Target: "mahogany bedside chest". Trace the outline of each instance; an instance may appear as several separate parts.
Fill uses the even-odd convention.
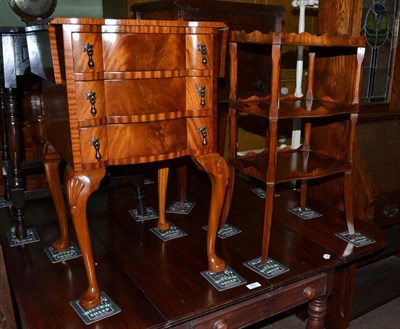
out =
[[[28,44],[33,72],[45,78],[43,85],[44,109],[46,117],[48,144],[45,153],[45,168],[53,198],[57,209],[61,231],[61,239],[54,244],[55,250],[63,250],[69,246],[68,228],[58,176],[58,164],[61,158],[67,162],[66,177],[66,192],[78,241],[80,246],[88,278],[89,286],[80,301],[83,308],[92,308],[98,305],[100,298],[86,216],[86,204],[91,193],[97,189],[107,166],[145,163],[172,159],[190,155],[199,168],[207,172],[211,178],[212,190],[207,241],[208,269],[217,272],[224,270],[225,264],[215,253],[215,240],[228,179],[228,169],[224,159],[216,152],[216,84],[218,69],[218,47],[221,43],[218,37],[218,30],[227,30],[224,23],[200,22],[57,18],[46,24],[27,27]],[[157,228],[167,230],[170,226],[165,217],[165,198],[168,174],[168,164],[158,172],[159,200],[159,218]]]

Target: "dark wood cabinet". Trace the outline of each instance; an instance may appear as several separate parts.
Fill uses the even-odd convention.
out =
[[[400,176],[399,172],[400,164],[400,158],[397,151],[400,150],[400,119],[387,119],[381,118],[378,120],[367,120],[362,122],[358,125],[357,136],[357,147],[355,157],[355,176],[355,201],[354,199],[355,212],[360,219],[369,221],[383,228],[400,223],[400,216],[399,212],[400,204]]]
[[[135,4],[131,6],[134,18],[141,19],[172,19],[190,21],[190,20],[207,21],[223,21],[230,29],[250,31],[257,30],[266,33],[274,30],[281,29],[281,20],[283,12],[283,7],[279,6],[235,2],[208,0],[161,0]],[[242,75],[246,77],[246,82],[243,83],[242,90],[245,88],[261,91],[269,90],[270,86],[270,81],[266,78],[270,72],[270,63],[259,49],[254,49],[249,46],[247,50],[241,50],[240,64]],[[225,79],[219,79],[218,84],[218,104],[227,103],[229,90],[229,66],[227,63],[226,70]]]
[[[205,0],[162,0],[158,1],[151,1],[132,5],[131,9],[134,17],[138,19],[166,19],[189,20],[212,21],[224,21],[230,29],[250,31],[254,30],[258,30],[264,33],[281,29],[282,17],[284,8],[280,6],[225,1]],[[239,81],[240,86],[242,91],[250,95],[255,93],[258,94],[269,91],[270,87],[270,81],[268,77],[271,71],[270,61],[264,56],[262,48],[247,45],[246,48],[242,47],[239,51],[241,55],[239,59],[239,68],[242,77],[247,77]],[[218,79],[218,149],[219,153],[223,154],[225,149],[225,141],[226,123],[228,107],[229,89],[229,56],[226,55],[225,62],[225,71],[224,78]]]
[[[399,96],[398,89],[399,67],[395,59],[391,101],[387,104],[376,104],[360,105],[359,119],[354,152],[354,191],[353,206],[355,218],[376,223],[379,227],[384,227],[388,235],[388,246],[385,251],[374,259],[377,260],[399,253],[398,234],[398,214],[396,214],[400,184],[397,174],[391,174],[397,170],[399,145],[398,140],[398,101]],[[395,295],[393,289],[383,286],[390,285],[390,280],[381,279],[388,268],[385,264],[381,267],[372,264],[369,283],[375,280],[375,285],[383,285],[379,288],[382,293],[374,296],[379,298],[371,303],[373,307],[361,309],[358,304],[366,305],[359,300],[367,298],[372,299],[364,294],[359,294],[360,291],[368,291],[368,285],[363,288],[364,282],[358,280],[358,272],[362,271],[364,279],[369,272],[367,263],[361,263],[358,269],[356,265],[351,268],[338,271],[334,291],[328,309],[328,318],[333,328],[347,325],[349,320],[366,312],[388,301],[385,292],[390,291],[391,299]],[[318,13],[318,33],[335,32],[356,36],[360,34],[362,11],[362,0],[357,0],[350,2],[333,1],[329,2],[320,2]],[[342,185],[340,178],[318,182],[311,188],[310,195],[314,198],[343,210]],[[320,131],[315,136],[323,146],[324,141],[340,133],[341,126],[331,127]],[[328,190],[333,191],[332,198],[326,198],[324,193]],[[329,310],[341,310],[331,315]],[[356,286],[354,299],[350,297]],[[394,278],[398,276],[398,271],[393,273]],[[396,267],[390,266],[391,272]],[[358,311],[353,315],[353,309]],[[342,302],[347,299],[347,303]]]
[[[132,14],[130,8],[132,4],[136,2],[137,1],[131,0],[117,0],[119,1],[111,0],[102,0],[103,10],[103,17],[106,18],[121,19],[128,18],[132,18]]]

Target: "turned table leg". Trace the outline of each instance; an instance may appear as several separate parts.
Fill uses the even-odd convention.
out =
[[[61,161],[61,158],[50,143],[46,143],[44,149],[44,165],[45,173],[48,184],[52,198],[56,211],[60,229],[60,239],[53,243],[52,245],[55,251],[60,252],[68,249],[70,245],[68,225],[68,221],[65,203],[61,187],[59,173],[59,165]]]
[[[5,88],[0,86],[0,104],[1,126],[1,156],[2,168],[4,191],[4,199],[7,201],[11,201],[11,194],[10,179],[11,181],[10,172],[10,162],[8,145],[7,138],[6,114],[5,95]]]
[[[209,218],[207,236],[207,247],[208,269],[213,272],[222,272],[225,268],[225,262],[215,254],[215,244],[222,210],[224,203],[228,183],[229,173],[228,167],[224,159],[217,153],[212,153],[207,155],[193,156],[192,158],[198,167],[209,175],[211,181],[212,187],[211,204],[210,202]]]
[[[309,307],[308,312],[309,314],[307,322],[306,329],[324,329],[324,318],[326,313],[327,305],[327,297],[323,296],[315,299],[309,303]]]
[[[135,198],[137,201],[137,206],[136,208],[139,215],[144,216],[146,215],[147,211],[146,203],[145,200],[144,179],[143,175],[139,174],[135,174],[133,178],[133,183]]]
[[[17,238],[21,240],[26,237],[26,229],[24,225],[24,213],[25,201],[24,182],[22,177],[21,162],[20,128],[20,121],[18,111],[17,90],[14,88],[6,88],[4,92],[5,114],[6,136],[6,143],[8,144],[9,158],[9,173],[7,173],[7,177],[9,178],[10,194],[12,205],[12,213],[16,223],[15,232]]]
[[[87,201],[90,196],[98,187],[101,180],[105,175],[105,168],[88,171],[76,172],[68,165],[66,169],[66,192],[71,212],[72,219],[85,267],[88,281],[88,289],[80,299],[80,303],[83,308],[88,309],[98,306],[100,302],[100,293],[97,282],[94,260],[89,231],[86,212]]]

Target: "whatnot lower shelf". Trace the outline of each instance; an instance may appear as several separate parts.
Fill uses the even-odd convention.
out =
[[[292,95],[290,95],[279,99],[277,106],[278,108],[277,114],[279,119],[309,118],[313,118],[333,116],[340,116],[354,113],[358,113],[358,104],[351,104],[339,103],[332,100],[298,98]],[[236,101],[230,100],[230,106],[239,111],[258,116],[268,118],[272,117],[271,109],[272,109],[270,96],[260,97],[256,96],[252,96],[244,100],[240,98]]]
[[[326,47],[363,47],[365,44],[365,40],[364,36],[354,37],[348,35],[332,34],[329,33],[321,35],[314,35],[307,32],[300,33],[278,32],[263,33],[259,31],[254,31],[250,33],[235,30],[231,32],[231,40],[239,43],[243,42],[247,43],[270,44],[275,44],[296,45],[303,46]]]
[[[293,180],[312,179],[343,172],[351,170],[351,164],[345,161],[341,161],[313,151],[298,149],[294,150],[288,149],[277,152],[277,161],[275,169],[275,173],[273,182],[278,183]],[[250,152],[243,156],[237,157],[233,164],[233,166],[245,174],[265,182],[267,181],[268,152],[266,150],[259,153]]]

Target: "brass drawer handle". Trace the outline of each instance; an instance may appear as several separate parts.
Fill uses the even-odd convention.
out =
[[[90,91],[86,93],[86,99],[89,100],[89,101],[91,105],[91,114],[93,117],[96,116],[97,112],[95,105],[96,103],[96,92]]]
[[[200,96],[201,98],[200,103],[201,107],[203,107],[204,108],[206,104],[205,98],[206,94],[206,87],[204,86],[200,86],[197,90],[197,92]]]
[[[198,128],[199,133],[202,135],[203,140],[202,142],[203,146],[207,146],[207,128],[205,126],[201,126],[203,127]]]
[[[202,55],[202,65],[205,66],[207,65],[207,59],[206,54],[207,56],[207,50],[206,45],[202,44],[199,44],[198,47],[198,53],[199,51]]]
[[[84,52],[86,52],[89,58],[88,63],[89,68],[92,69],[94,68],[93,53],[94,53],[93,49],[93,45],[88,43],[86,43],[83,48]]]
[[[96,154],[95,156],[97,160],[101,160],[102,157],[100,151],[100,143],[98,139],[99,138],[94,137],[90,142],[91,145],[95,148]]]

